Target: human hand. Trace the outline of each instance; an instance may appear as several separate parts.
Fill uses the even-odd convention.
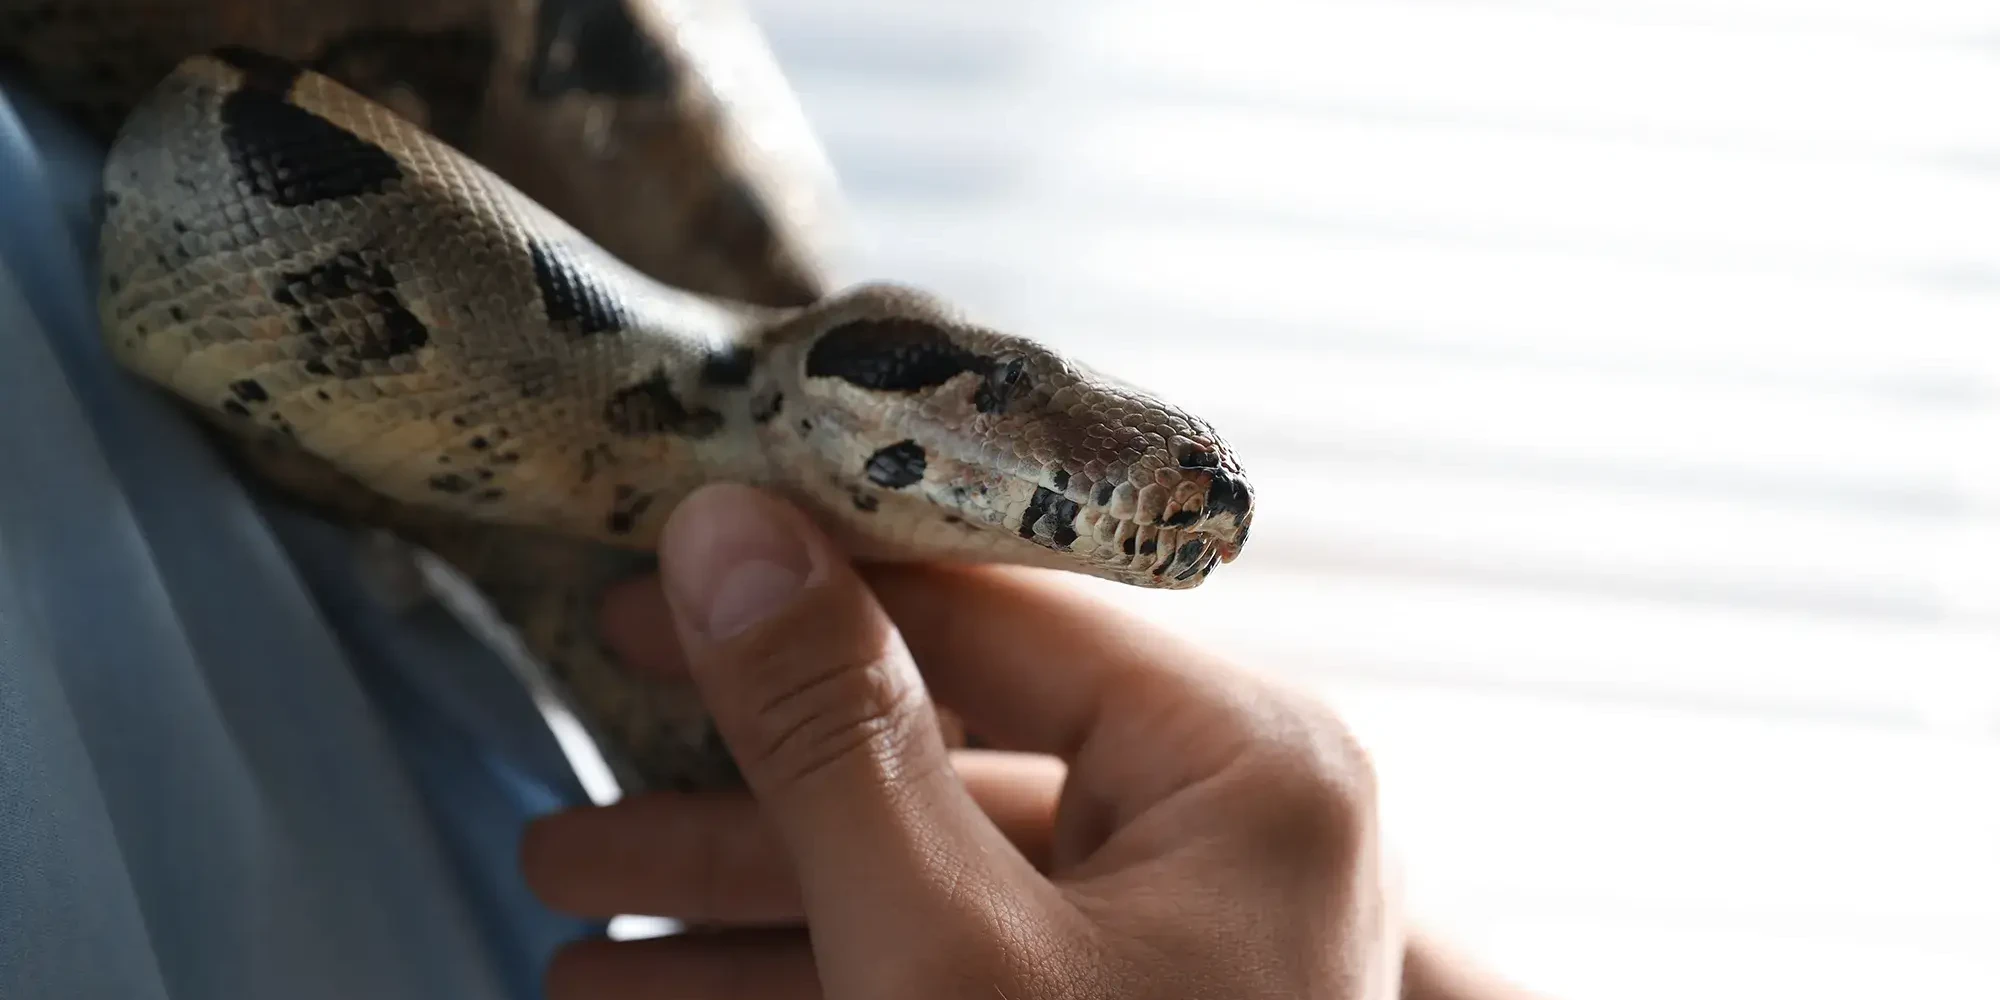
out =
[[[554,1000],[685,997],[1041,1000],[1062,997],[1395,998],[1404,939],[1377,832],[1372,769],[1343,726],[1313,702],[1204,656],[1166,633],[1035,575],[994,569],[883,567],[862,576],[800,512],[744,486],[699,491],[673,514],[661,539],[666,581],[639,583],[607,598],[606,633],[632,666],[691,676],[745,775],[750,795],[651,794],[538,820],[523,841],[528,883],[552,907],[579,915],[656,914],[701,926],[686,934],[633,942],[582,941],[558,955],[546,979]],[[947,751],[929,695],[1009,752]]]

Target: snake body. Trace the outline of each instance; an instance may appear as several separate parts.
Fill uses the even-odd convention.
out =
[[[601,585],[643,563],[666,516],[693,488],[718,479],[756,484],[793,498],[860,559],[1005,562],[1064,569],[1144,587],[1193,588],[1243,547],[1254,495],[1232,450],[1208,422],[1034,341],[982,325],[924,291],[882,283],[828,291],[825,227],[833,204],[811,144],[774,125],[784,114],[750,114],[721,97],[734,62],[700,55],[697,5],[587,0],[328,5],[104,1],[42,4],[0,16],[0,59],[106,136],[99,303],[106,346],[121,365],[183,399],[263,481],[342,520],[389,530],[463,571],[544,665],[633,785],[698,788],[729,780],[730,767],[689,689],[623,672],[595,638],[591,608]],[[355,33],[427,48],[437,59],[364,57]],[[135,11],[180,13],[171,37],[142,37],[128,22]],[[765,75],[752,91],[769,107],[782,93]],[[434,64],[469,47],[482,53],[455,67]]]

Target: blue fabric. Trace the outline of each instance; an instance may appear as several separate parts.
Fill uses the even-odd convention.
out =
[[[0,90],[0,999],[166,1000],[538,997],[541,967],[555,945],[596,929],[545,911],[528,896],[516,870],[517,835],[527,817],[587,799],[529,698],[502,661],[440,607],[397,615],[371,599],[356,573],[348,536],[333,527],[252,498],[175,404],[114,367],[99,344],[93,296],[94,197],[101,153],[22,99]]]

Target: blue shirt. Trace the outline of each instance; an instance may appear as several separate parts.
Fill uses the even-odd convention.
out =
[[[247,493],[178,405],[113,365],[99,341],[94,296],[95,197],[102,152],[18,94],[0,90],[0,999],[228,1000],[232,998],[530,1000],[550,951],[593,927],[549,913],[529,896],[516,870],[517,836],[529,816],[587,800],[541,717],[504,662],[439,606],[399,614],[372,600],[355,571],[350,535]]]

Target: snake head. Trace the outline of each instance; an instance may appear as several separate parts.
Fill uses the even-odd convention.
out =
[[[766,336],[768,391],[784,412],[765,423],[765,451],[783,459],[791,489],[807,495],[860,558],[938,557],[1056,567],[1143,587],[1177,589],[1198,586],[1219,563],[1235,560],[1248,536],[1255,495],[1233,451],[1208,423],[1142,390],[1100,374],[1040,343],[975,324],[931,295],[894,285],[862,285],[794,315]]]

